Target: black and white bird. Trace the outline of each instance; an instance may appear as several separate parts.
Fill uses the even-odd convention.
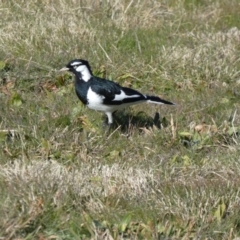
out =
[[[112,81],[94,76],[88,61],[80,59],[76,59],[71,61],[63,68],[59,71],[69,71],[75,74],[75,90],[78,97],[84,105],[91,109],[103,112],[107,115],[109,125],[113,124],[113,113],[118,110],[134,104],[138,104],[140,103],[147,102],[159,104],[165,104],[174,105],[174,103],[164,100],[156,96],[145,95],[133,89],[125,87],[122,87],[118,84]]]

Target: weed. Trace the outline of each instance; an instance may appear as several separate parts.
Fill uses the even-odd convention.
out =
[[[240,6],[237,0],[192,1],[188,0],[166,1],[85,1],[1,1],[0,68],[0,213],[0,239],[191,239],[236,239],[240,236],[239,211],[239,186],[240,182],[239,159],[240,114],[239,101],[239,47],[240,27],[239,18]],[[96,75],[114,80],[125,86],[133,87],[147,94],[156,94],[176,103],[176,107],[148,105],[140,105],[117,112],[115,129],[109,133],[103,132],[101,115],[82,106],[75,95],[72,76],[57,71],[73,58],[83,58],[89,61]]]

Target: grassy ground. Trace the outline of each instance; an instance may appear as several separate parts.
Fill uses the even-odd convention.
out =
[[[227,239],[238,239],[240,235],[240,146],[240,57],[240,4],[238,0],[191,0],[151,1],[147,0],[131,1],[86,1],[69,0],[47,1],[10,1],[0,1],[1,22],[0,35],[0,234],[0,239]],[[88,59],[97,76],[105,76],[127,86],[133,87],[145,93],[156,94],[176,103],[175,107],[170,106],[138,105],[116,114],[116,129],[107,135],[102,130],[102,115],[82,106],[75,94],[72,82],[72,76],[58,72],[68,61],[75,58]]]

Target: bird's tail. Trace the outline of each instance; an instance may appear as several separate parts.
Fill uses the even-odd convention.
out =
[[[148,96],[147,94],[146,98],[147,96],[147,102],[159,104],[162,104],[175,105],[175,104],[171,102],[160,98],[156,96]]]

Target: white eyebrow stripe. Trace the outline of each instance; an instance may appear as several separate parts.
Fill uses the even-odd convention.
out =
[[[78,61],[79,62],[75,62],[71,63],[71,66],[74,66],[82,64],[82,62]]]
[[[114,99],[112,100],[115,101],[119,101],[120,99],[120,101],[127,98],[137,98],[142,96],[140,95],[136,95],[138,94],[132,95],[126,95],[124,91],[122,89],[120,94],[116,94]]]

